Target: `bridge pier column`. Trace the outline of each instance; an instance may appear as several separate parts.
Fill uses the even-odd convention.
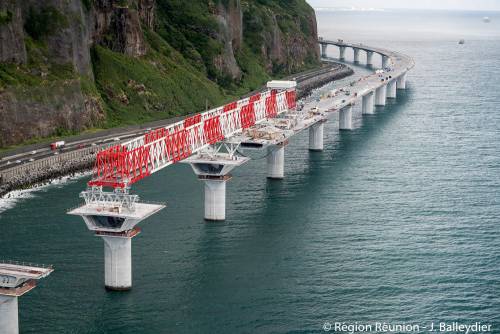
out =
[[[353,48],[354,54],[354,63],[359,63],[360,61],[360,49],[356,48]]]
[[[320,44],[321,46],[321,56],[322,58],[326,58],[327,56],[327,46],[329,45],[325,44]]]
[[[405,73],[398,77],[397,80],[397,89],[401,89],[402,90],[406,89],[406,80],[407,74],[405,71]]]
[[[346,47],[344,46],[339,46],[339,60],[344,61],[345,59],[345,55]]]
[[[394,80],[389,81],[387,85],[387,98],[394,99],[395,99],[397,95],[396,88],[396,79],[392,79]]]
[[[3,334],[19,334],[18,306],[18,297],[14,296],[0,295],[0,332]]]
[[[366,65],[369,66],[373,66],[373,56],[374,52],[372,51],[366,51],[367,59]]]
[[[139,234],[140,230],[136,225],[164,208],[166,206],[158,204],[140,203],[138,195],[131,195],[127,191],[117,190],[113,193],[109,195],[109,200],[95,200],[101,193],[100,187],[94,187],[81,193],[87,203],[67,213],[71,215],[81,216],[86,224],[88,229],[94,232],[96,237],[101,237],[104,242],[104,283],[106,290],[123,291],[130,290],[132,286],[132,257],[131,253],[132,249],[131,242],[132,238]]]
[[[339,111],[339,130],[352,130],[352,106],[346,106]]]
[[[249,158],[240,156],[235,154],[237,145],[231,148],[226,152],[222,152],[220,147],[210,147],[206,150],[183,160],[182,163],[186,163],[190,164],[194,172],[198,177],[199,180],[204,182],[204,219],[208,221],[223,221],[226,217],[226,184],[231,178],[230,172],[235,168],[247,162]]]
[[[280,143],[282,144],[278,144],[277,149],[268,148],[267,163],[267,178],[274,179],[284,179],[284,155],[285,143]]]
[[[384,69],[388,67],[389,65],[389,57],[384,55],[382,55],[382,68]]]
[[[122,291],[130,290],[132,287],[132,269],[131,240],[133,236],[124,236],[100,235],[104,241],[105,273],[105,287],[107,290]]]
[[[205,220],[216,221],[220,221],[225,220],[226,205],[226,183],[229,178],[222,178],[220,179],[208,179],[204,180],[205,184],[205,207],[204,216]]]
[[[378,106],[385,106],[386,104],[386,98],[387,86],[385,85],[382,86],[376,89],[375,94],[375,105]]]
[[[362,101],[362,113],[365,114],[373,114],[374,112],[374,93],[373,91],[363,96]]]
[[[309,128],[309,150],[312,151],[322,151],[324,147],[323,140],[324,142],[324,135],[323,137],[324,127],[324,122],[320,122],[313,125]]]

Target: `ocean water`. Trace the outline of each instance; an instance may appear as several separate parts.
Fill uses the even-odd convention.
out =
[[[371,116],[361,116],[357,105],[354,131],[339,133],[335,117],[325,125],[325,152],[309,153],[307,132],[296,136],[286,148],[285,180],[268,182],[265,177],[265,159],[258,157],[234,172],[227,191],[227,222],[206,224],[203,220],[203,187],[188,166],[176,164],[134,185],[134,191],[145,200],[166,201],[169,207],[141,224],[143,232],[133,240],[133,290],[125,293],[109,293],[103,289],[103,241],[88,232],[82,220],[64,213],[79,203],[78,193],[85,187],[86,178],[41,189],[12,203],[0,213],[0,258],[54,264],[56,271],[31,292],[20,298],[21,333],[161,334],[168,333],[321,333],[324,322],[369,323],[373,322],[406,323],[427,326],[432,322],[455,321],[466,324],[478,321],[492,325],[492,333],[500,333],[500,64],[500,16],[494,13],[384,11],[380,12],[318,12],[320,35],[382,46],[413,55],[417,66],[408,75],[408,89]],[[492,23],[482,23],[482,16],[491,16]],[[356,67],[357,76],[368,70]],[[457,42],[461,37],[467,42],[460,46]]]

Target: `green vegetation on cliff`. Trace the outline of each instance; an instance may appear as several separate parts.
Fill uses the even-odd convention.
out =
[[[33,0],[14,0],[0,9],[0,36],[10,37],[1,39],[0,50],[12,50],[0,55],[0,108],[5,117],[0,118],[0,147],[57,135],[145,122],[193,113],[221,104],[261,87],[267,80],[314,67],[319,64],[315,13],[305,0],[167,0],[70,0],[60,3],[51,1],[44,3]]]
[[[183,115],[204,109],[207,103],[212,106],[222,103],[227,98],[215,83],[205,78],[203,74],[189,64],[173,49],[153,32],[148,31],[147,35],[151,48],[146,56],[139,58],[132,58],[99,46],[95,46],[92,51],[92,56],[96,85],[107,107],[107,126],[116,126],[124,124],[136,124],[153,120]]]

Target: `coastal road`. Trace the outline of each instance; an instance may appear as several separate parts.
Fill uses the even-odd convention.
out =
[[[4,153],[0,153],[0,171],[9,169],[16,166],[46,158],[52,155],[69,152],[93,146],[100,149],[142,135],[150,130],[166,126],[177,122],[190,115],[186,115],[152,122],[141,125],[135,125],[124,127],[99,131],[99,132],[58,139],[66,141],[66,145],[62,148],[52,151],[49,143],[43,143],[26,146],[11,150]],[[345,70],[346,66],[338,63],[333,63],[324,63],[321,69],[313,69],[289,76],[285,79],[295,79],[300,87],[300,83],[305,82],[319,76],[331,74],[332,76],[336,73]],[[247,94],[251,95],[257,91]]]

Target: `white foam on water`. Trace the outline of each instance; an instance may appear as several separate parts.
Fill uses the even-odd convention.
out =
[[[55,187],[60,188],[68,183],[75,182],[80,179],[89,175],[91,175],[92,171],[87,171],[83,172],[76,173],[72,175],[65,176],[42,183],[34,185],[28,189],[18,190],[11,191],[0,198],[0,214],[5,211],[14,208],[16,204],[22,201],[37,197],[36,192],[46,191],[51,188]]]

